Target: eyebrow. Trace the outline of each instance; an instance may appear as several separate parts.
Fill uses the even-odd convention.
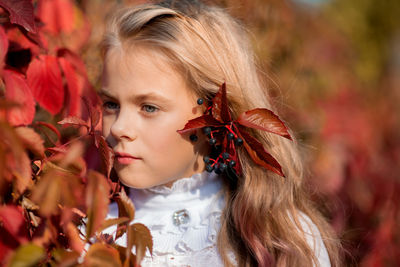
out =
[[[138,103],[151,100],[156,101],[162,102],[168,104],[172,102],[171,100],[164,97],[158,94],[151,92],[146,94],[141,94],[135,95],[130,97],[129,100],[135,103]],[[100,89],[98,93],[100,96],[104,96],[112,99],[116,99],[117,98],[110,94],[109,94],[106,89],[102,88],[103,89]]]

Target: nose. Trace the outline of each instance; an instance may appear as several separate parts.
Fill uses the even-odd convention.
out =
[[[110,131],[111,135],[117,140],[133,141],[137,137],[135,132],[134,125],[132,118],[129,113],[124,112],[120,112],[117,116],[115,121],[114,122],[111,126]]]

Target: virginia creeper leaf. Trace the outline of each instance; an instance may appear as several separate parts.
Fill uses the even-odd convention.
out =
[[[265,150],[262,144],[256,139],[249,134],[243,131],[239,131],[239,135],[243,140],[243,144],[247,152],[254,162],[268,170],[272,171],[284,177],[280,164],[267,152]]]
[[[78,117],[74,116],[69,116],[58,122],[58,124],[63,125],[81,126],[83,126],[87,128],[89,131],[89,126],[87,122]]]
[[[20,207],[10,205],[0,206],[0,248],[4,246],[4,249],[10,248],[15,249],[19,244],[23,244],[28,242],[28,236],[27,225],[24,217],[22,208]],[[2,249],[0,249],[0,256],[1,254]]]
[[[80,111],[81,105],[81,97],[82,89],[79,85],[78,82],[78,78],[76,72],[72,66],[70,62],[63,58],[58,58],[58,59],[66,81],[68,89],[68,93],[67,98],[68,102],[67,105],[68,109],[68,113],[66,113],[70,116],[76,116],[80,114],[81,110]]]
[[[119,255],[118,250],[107,244],[96,243],[92,245],[91,245],[84,259],[84,266],[96,266],[111,267],[115,267],[122,266],[122,264]]]
[[[128,217],[130,221],[134,219],[135,212],[135,208],[133,203],[131,199],[127,196],[125,190],[123,189],[117,194],[118,195],[114,198],[117,203],[118,207],[118,216],[121,217]],[[116,239],[120,237],[125,233],[127,224],[122,223],[118,225],[116,235]]]
[[[98,230],[98,232],[101,232],[109,227],[110,227],[117,224],[122,224],[126,223],[130,221],[128,217],[120,217],[118,218],[114,218],[105,220]]]
[[[40,55],[39,57],[32,60],[27,70],[27,77],[28,83],[37,102],[45,109],[54,115],[58,113],[63,106],[64,100],[64,88],[63,88],[61,72],[57,60],[54,56],[46,55]]]
[[[214,97],[212,103],[213,103],[212,110],[212,114],[215,119],[221,122],[225,122],[226,123],[232,121],[227,102],[226,87],[226,83],[223,83],[220,88],[219,90]]]
[[[130,251],[133,246],[137,247],[136,248],[136,264],[140,264],[141,260],[143,259],[145,255],[146,249],[149,249],[150,253],[151,254],[152,254],[153,244],[153,242],[151,234],[149,229],[144,225],[140,223],[136,223],[134,224],[133,224],[128,227],[127,236],[127,247]]]
[[[66,226],[65,227],[65,231],[67,238],[68,238],[70,247],[77,252],[82,253],[85,245],[84,241],[80,238],[78,229],[76,227],[72,222],[68,222]]]
[[[18,136],[25,148],[31,151],[35,154],[41,158],[44,158],[44,153],[45,149],[43,144],[44,142],[40,135],[32,129],[27,127],[17,127],[15,130]]]
[[[102,135],[96,132],[94,135],[96,145],[99,150],[103,164],[104,165],[107,176],[107,178],[109,178],[113,165],[114,157],[114,153],[112,149],[108,144],[105,139]]]
[[[0,75],[2,72],[2,70],[4,66],[4,63],[5,57],[7,53],[9,44],[8,39],[3,27],[1,25],[0,27]]]
[[[11,70],[3,70],[3,76],[6,87],[5,95],[7,99],[15,102],[19,104],[19,106],[8,110],[7,113],[7,120],[13,125],[28,125],[32,123],[35,113],[35,102],[33,96],[24,76],[21,74]]]
[[[86,227],[86,235],[87,239],[94,235],[94,234],[101,226],[106,216],[108,211],[109,199],[109,195],[110,187],[105,177],[101,174],[92,170],[88,173],[88,184],[86,190],[86,201],[88,221]]]
[[[237,118],[236,122],[243,126],[261,130],[266,131],[280,135],[291,140],[292,139],[288,132],[287,128],[284,124],[279,118],[278,116],[271,111],[267,109],[261,108],[250,110],[243,113]]]
[[[50,32],[52,34],[67,33],[71,33],[74,27],[75,13],[75,9],[73,1],[67,0],[43,0],[38,2],[37,15],[45,25],[43,30]]]
[[[7,10],[10,15],[10,22],[19,25],[23,27],[28,31],[35,33],[36,32],[36,28],[34,20],[34,10],[32,0],[0,0],[0,6]]]
[[[201,116],[188,121],[184,127],[183,129],[179,130],[176,131],[181,134],[195,130],[201,128],[208,126],[213,126],[215,127],[222,126],[222,124],[211,116],[209,115],[203,115]]]

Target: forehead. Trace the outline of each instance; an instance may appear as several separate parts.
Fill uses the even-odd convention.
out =
[[[113,91],[121,89],[126,92],[135,93],[158,93],[166,95],[171,94],[182,94],[184,89],[188,95],[191,93],[184,78],[171,61],[165,54],[155,49],[147,48],[143,46],[135,46],[128,48],[113,48],[107,52],[104,62],[103,81],[103,90],[108,91]]]

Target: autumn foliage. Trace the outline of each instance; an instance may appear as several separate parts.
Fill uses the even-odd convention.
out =
[[[85,65],[79,55],[80,50],[88,39],[90,27],[82,12],[74,2],[69,0],[35,1],[35,9],[31,0],[13,1],[0,0],[1,25],[0,30],[0,83],[2,97],[0,101],[0,265],[13,266],[73,266],[81,264],[87,266],[138,266],[147,248],[152,251],[152,240],[149,230],[142,224],[128,224],[134,217],[134,206],[119,184],[110,178],[113,159],[113,152],[99,131],[101,112],[94,89],[89,81]],[[129,241],[127,248],[116,245],[113,241],[113,236],[102,234],[103,230],[118,223],[117,238],[126,233]],[[109,203],[113,200],[117,202],[120,210],[120,218],[106,220]],[[131,252],[135,245],[136,255]]]
[[[152,248],[144,225],[128,225],[127,221],[134,217],[134,207],[117,183],[108,178],[112,156],[98,130],[100,116],[96,107],[97,99],[92,85],[97,86],[101,64],[97,50],[106,11],[112,10],[117,3],[132,4],[144,2],[140,0],[109,1],[105,0],[0,0],[0,156],[0,265],[6,263],[11,266],[19,262],[39,265],[72,266],[76,264],[126,266],[137,264],[147,247]],[[308,160],[310,172],[307,181],[313,192],[312,196],[328,218],[341,239],[345,249],[344,266],[399,266],[400,176],[400,111],[399,24],[400,2],[396,0],[379,1],[371,0],[327,0],[317,6],[297,4],[306,1],[256,0],[207,0],[223,6],[250,27],[253,44],[261,63],[261,70],[268,74],[267,83],[271,90],[271,96],[282,116],[304,146],[304,158]],[[109,236],[101,236],[101,229],[118,224],[117,237],[126,231],[129,238],[128,249],[113,245]],[[110,197],[119,204],[120,218],[103,221]],[[136,256],[130,253],[132,247],[140,243]],[[138,243],[137,233],[145,233]]]

